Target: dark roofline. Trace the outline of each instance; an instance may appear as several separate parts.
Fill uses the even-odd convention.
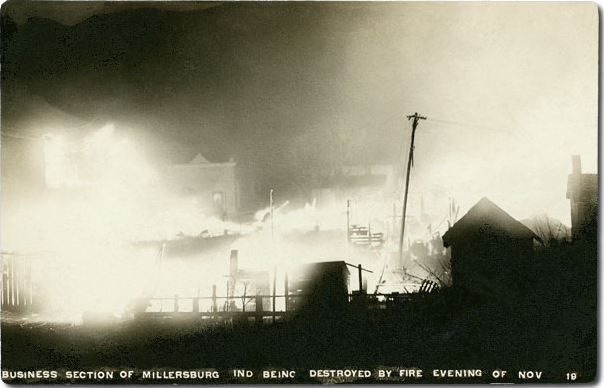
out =
[[[348,265],[345,261],[339,260],[337,261],[328,261],[318,262],[306,263],[299,265],[302,267],[308,267],[329,266],[337,266],[335,265],[342,266],[350,275],[350,271],[348,269]]]
[[[469,222],[468,219],[474,215],[481,208],[486,206],[496,210],[496,212],[504,218],[504,222],[507,218],[507,222],[515,224],[521,231],[523,228],[527,235],[539,242],[543,244],[542,239],[538,236],[529,228],[521,222],[517,220],[504,210],[486,197],[483,197],[462,217],[442,236],[444,246],[448,247],[454,242],[450,241],[456,239],[456,231],[465,226],[465,223]]]

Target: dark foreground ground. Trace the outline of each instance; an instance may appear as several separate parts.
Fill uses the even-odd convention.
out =
[[[262,380],[258,374],[272,368],[298,369],[295,382],[328,382],[333,380],[308,377],[308,369],[360,368],[374,371],[371,379],[350,379],[345,381],[369,382],[378,381],[376,367],[423,369],[423,379],[399,379],[394,382],[496,382],[490,373],[495,370],[507,370],[507,379],[500,382],[518,381],[518,371],[543,371],[540,381],[567,382],[571,379],[567,373],[576,373],[576,381],[591,381],[595,378],[597,349],[596,299],[597,277],[595,248],[571,247],[537,253],[534,265],[526,267],[524,276],[519,277],[515,295],[477,296],[449,288],[372,316],[352,308],[333,314],[317,311],[308,312],[287,323],[260,326],[236,325],[232,328],[203,326],[193,322],[168,321],[154,322],[128,322],[104,328],[66,325],[2,323],[2,370],[112,370],[197,370],[205,368],[221,371],[219,381],[180,380],[168,382],[221,383],[227,382],[260,383],[285,382],[289,379]],[[482,369],[482,376],[466,379],[440,379],[432,376],[432,369],[462,369]],[[253,369],[255,377],[246,381],[232,378],[232,368]],[[132,380],[72,381],[77,382],[155,382],[133,378]],[[4,380],[8,382],[25,382],[20,379]]]

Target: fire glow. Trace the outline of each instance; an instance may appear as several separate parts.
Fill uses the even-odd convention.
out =
[[[241,252],[241,267],[283,274],[300,264],[315,261],[350,260],[350,253],[346,247],[346,207],[344,203],[310,204],[296,210],[286,201],[275,206],[272,220],[269,216],[270,208],[259,210],[248,223],[227,222],[207,214],[195,200],[182,200],[162,184],[160,176],[128,140],[118,136],[113,125],[108,124],[75,143],[57,135],[45,135],[44,148],[47,190],[39,201],[14,209],[3,229],[3,250],[51,252],[38,262],[34,275],[39,293],[43,295],[45,310],[62,320],[79,322],[84,312],[111,313],[118,317],[132,309],[132,300],[141,297],[209,294],[215,284],[219,294],[227,294],[225,277],[228,273],[228,251],[235,248]],[[198,237],[203,231],[209,237],[231,234],[240,236],[232,245],[214,252],[206,252],[201,260],[181,260],[177,257],[156,264],[161,241],[176,241],[183,236]],[[382,220],[391,218],[391,204],[368,201],[355,208],[355,219],[374,223],[374,228],[388,229]],[[310,244],[304,236],[319,231],[335,231],[334,238]],[[362,264],[377,271],[382,264],[379,260]],[[158,243],[142,246],[137,243],[154,241]]]

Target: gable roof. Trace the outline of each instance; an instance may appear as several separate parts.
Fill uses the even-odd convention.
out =
[[[479,229],[486,225],[514,240],[530,240],[534,238],[540,241],[540,238],[526,226],[514,218],[494,203],[485,197],[484,197],[476,204],[460,219],[443,235],[443,242],[446,247],[464,241],[470,241],[474,237],[481,234]]]
[[[195,164],[193,165],[200,164],[209,164],[210,162],[200,153],[198,153],[190,162],[190,164]]]

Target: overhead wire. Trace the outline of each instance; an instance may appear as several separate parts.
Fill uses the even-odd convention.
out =
[[[452,125],[462,127],[474,129],[478,129],[490,131],[500,133],[504,133],[510,135],[510,131],[505,129],[491,127],[475,125],[448,120],[437,118],[432,118],[428,115],[427,121],[439,122],[440,123]]]

